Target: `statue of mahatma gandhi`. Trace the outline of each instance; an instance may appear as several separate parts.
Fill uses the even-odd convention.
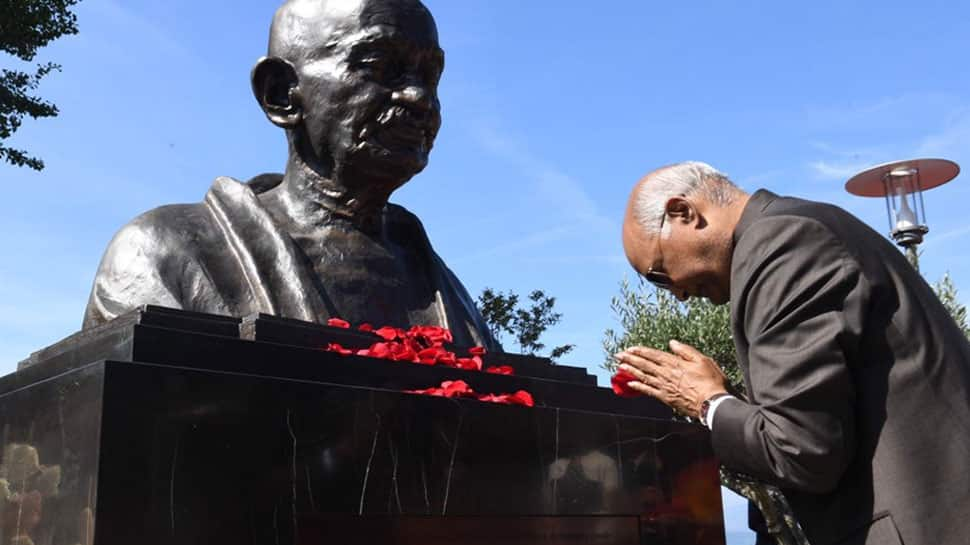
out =
[[[405,326],[423,324],[450,327],[457,343],[498,348],[471,297],[432,248],[419,220],[404,208],[387,202],[392,192],[424,169],[441,122],[437,88],[444,61],[432,15],[418,0],[290,0],[277,11],[272,24],[268,54],[252,69],[252,89],[268,120],[286,131],[290,150],[284,175],[261,175],[245,184],[224,176],[215,180],[202,203],[159,207],[136,218],[116,233],[100,263],[84,318],[85,329],[100,324],[144,303],[240,317],[255,311],[320,323],[337,316],[353,323]]]

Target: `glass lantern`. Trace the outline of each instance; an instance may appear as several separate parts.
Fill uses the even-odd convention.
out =
[[[906,166],[901,166],[893,169],[885,173],[882,180],[884,185],[887,213],[891,230],[891,237],[901,246],[907,247],[921,243],[928,230],[923,203],[922,190],[919,169]]]

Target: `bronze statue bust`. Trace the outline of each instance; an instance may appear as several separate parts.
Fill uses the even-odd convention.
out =
[[[419,0],[289,0],[277,11],[272,24],[268,55],[258,61],[252,72],[252,91],[269,120],[286,131],[290,151],[284,175],[261,175],[245,183],[224,177],[217,178],[201,203],[158,207],[134,219],[116,234],[101,260],[84,318],[85,329],[146,303],[238,317],[259,311],[318,323],[337,316],[354,323],[401,326],[424,324],[450,327],[457,343],[498,348],[480,314],[465,289],[432,248],[419,220],[404,208],[387,202],[391,193],[425,168],[441,122],[437,86],[445,62],[432,16]]]

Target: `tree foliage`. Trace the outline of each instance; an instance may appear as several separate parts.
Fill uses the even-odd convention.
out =
[[[968,324],[968,319],[967,308],[959,302],[957,290],[950,277],[949,273],[945,273],[942,279],[933,285],[934,291],[954,320],[966,336],[970,339],[970,324]]]
[[[0,0],[0,50],[27,62],[33,61],[39,49],[58,37],[77,33],[76,15],[69,10],[79,0]],[[8,147],[3,144],[21,125],[25,115],[33,118],[52,117],[58,114],[57,106],[31,94],[37,89],[42,78],[51,72],[61,70],[60,65],[50,62],[38,65],[33,74],[19,70],[3,69],[0,73],[0,158],[12,164],[40,170],[45,166],[42,160],[30,156],[24,151]]]
[[[511,335],[518,344],[520,353],[537,356],[546,346],[539,339],[548,328],[559,323],[562,317],[560,313],[554,311],[555,298],[544,294],[542,290],[535,290],[530,293],[528,299],[531,306],[525,307],[519,306],[519,296],[511,291],[504,293],[498,292],[486,287],[478,298],[478,306],[489,327],[492,334],[501,342],[504,333]],[[563,356],[573,349],[574,345],[568,344],[553,348],[547,356],[554,360]]]
[[[620,324],[620,332],[607,329],[603,343],[606,354],[605,367],[612,371],[615,365],[612,355],[632,346],[644,346],[669,351],[669,340],[674,339],[692,346],[713,359],[721,366],[736,391],[743,392],[743,378],[738,364],[730,326],[730,311],[728,305],[715,305],[706,299],[692,298],[684,302],[678,301],[669,291],[656,288],[640,279],[635,287],[625,278],[621,283],[620,294],[612,299],[611,307]]]

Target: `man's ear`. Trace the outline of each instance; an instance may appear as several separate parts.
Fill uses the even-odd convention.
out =
[[[682,222],[689,223],[695,219],[697,214],[693,204],[687,199],[681,196],[671,197],[666,203],[665,210],[668,216],[674,220],[679,220]]]
[[[261,107],[269,120],[276,125],[285,129],[294,129],[302,120],[302,101],[296,69],[289,61],[276,57],[263,57],[258,60],[251,73],[251,83],[254,94]]]

